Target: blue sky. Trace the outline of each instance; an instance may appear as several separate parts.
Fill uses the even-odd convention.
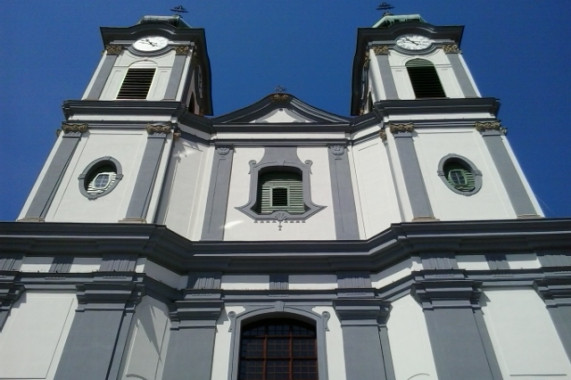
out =
[[[499,117],[508,130],[508,137],[522,167],[546,214],[553,217],[571,216],[570,186],[571,182],[571,137],[568,113],[571,83],[569,71],[571,31],[568,23],[571,16],[571,2],[567,0],[540,1],[536,0],[507,1],[393,0],[394,13],[419,13],[429,22],[436,25],[466,25],[461,48],[482,95],[499,98],[502,104]],[[340,115],[349,115],[352,64],[355,48],[357,27],[371,27],[382,15],[375,9],[381,0],[194,0],[181,3],[190,11],[183,17],[191,26],[205,28],[211,65],[214,115],[221,115],[246,106],[273,92],[278,85],[307,103]],[[55,141],[55,132],[64,120],[61,108],[63,100],[80,98],[99,60],[102,49],[99,26],[131,26],[146,14],[169,15],[169,9],[179,3],[153,0],[29,1],[4,1],[0,18],[0,111],[3,133],[0,142],[1,220],[15,220]]]

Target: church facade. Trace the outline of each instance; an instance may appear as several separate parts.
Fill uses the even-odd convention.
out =
[[[81,99],[64,102],[65,123],[17,221],[0,224],[0,379],[181,379],[212,380],[285,379],[289,380],[502,379],[571,379],[571,220],[545,218],[508,142],[498,117],[498,99],[482,97],[460,51],[463,26],[434,26],[417,15],[385,15],[373,27],[359,29],[352,76],[351,118],[320,110],[287,93],[276,92],[245,108],[212,118],[211,75],[204,30],[190,27],[177,16],[145,16],[133,27],[101,28],[105,51]]]

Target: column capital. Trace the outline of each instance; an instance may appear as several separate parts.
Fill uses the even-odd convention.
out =
[[[479,299],[481,295],[481,289],[480,291],[481,282],[465,279],[460,277],[461,273],[457,273],[458,277],[453,273],[448,273],[450,278],[436,278],[432,276],[428,280],[424,275],[417,277],[411,291],[413,296],[422,306],[424,310],[463,308],[479,309]]]
[[[333,305],[337,315],[344,326],[349,325],[367,325],[374,324],[379,325],[384,325],[388,318],[391,308],[390,303],[379,299],[371,298],[341,298],[333,301]]]
[[[133,277],[131,272],[125,273],[125,276],[120,276],[120,273],[113,272],[114,277],[100,277],[91,282],[77,285],[78,311],[93,310],[117,310],[126,309],[130,311],[134,311],[135,306],[140,302],[144,294],[144,284],[138,279]]]
[[[172,326],[178,329],[190,328],[215,327],[217,321],[224,306],[224,302],[220,298],[194,299],[187,297],[186,299],[177,301],[174,303],[175,310],[170,313],[171,320],[174,322]]]

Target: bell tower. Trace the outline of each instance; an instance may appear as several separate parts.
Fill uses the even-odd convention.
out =
[[[386,13],[373,27],[359,29],[353,69],[353,88],[351,110],[353,115],[375,114],[382,121],[380,134],[400,204],[400,209],[405,221],[516,218],[538,217],[543,214],[505,138],[506,129],[497,118],[499,103],[496,98],[482,97],[463,58],[460,47],[464,26],[437,26],[429,24],[419,14],[395,15]]]
[[[101,59],[81,99],[64,101],[65,120],[58,132],[58,139],[20,215],[19,220],[67,222],[152,222],[156,216],[174,138],[178,133],[178,118],[183,114],[192,116],[212,114],[210,83],[210,66],[206,48],[204,29],[190,28],[179,15],[171,16],[144,16],[136,25],[129,27],[102,27],[101,32],[104,48]]]

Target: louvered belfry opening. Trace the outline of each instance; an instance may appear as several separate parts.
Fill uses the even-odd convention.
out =
[[[130,68],[128,71],[120,89],[117,99],[146,99],[154,76],[155,70],[154,68]]]
[[[244,327],[241,334],[239,373],[238,380],[318,380],[316,335],[314,326],[299,321],[284,319],[271,319],[257,322]]]
[[[270,214],[275,211],[285,211],[291,214],[301,214],[306,211],[303,196],[302,174],[294,168],[290,170],[275,170],[271,169],[260,174],[258,181],[257,201],[256,211],[261,214]]]
[[[411,82],[416,98],[440,98],[446,96],[434,65],[429,61],[422,59],[414,59],[406,63],[407,69]]]

